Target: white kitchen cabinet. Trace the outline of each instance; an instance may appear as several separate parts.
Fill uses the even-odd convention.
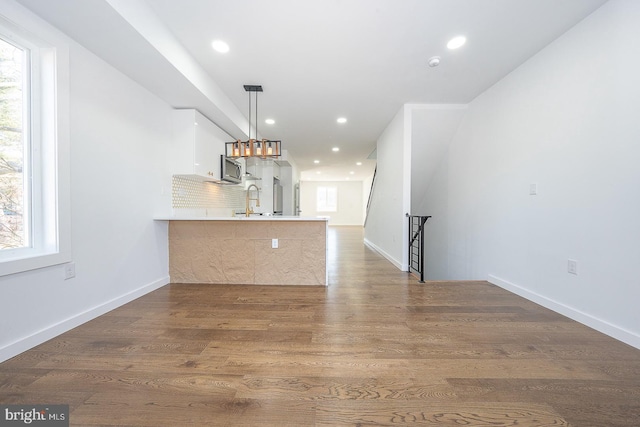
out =
[[[171,165],[172,175],[188,176],[193,179],[216,182],[221,180],[221,157],[225,152],[225,142],[233,141],[234,139],[195,109],[178,109],[173,111],[173,139],[171,148],[169,152],[169,164]]]

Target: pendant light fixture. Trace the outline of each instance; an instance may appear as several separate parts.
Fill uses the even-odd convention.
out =
[[[277,158],[281,156],[281,141],[277,140],[257,139],[258,129],[258,93],[263,91],[262,85],[244,85],[244,89],[249,93],[249,124],[248,141],[243,141],[239,140],[225,143],[225,156],[233,158],[245,158],[249,157],[272,158]],[[255,131],[256,135],[252,139],[251,137],[252,93],[255,93]]]

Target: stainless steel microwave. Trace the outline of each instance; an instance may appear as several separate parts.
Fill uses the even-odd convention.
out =
[[[226,155],[221,155],[221,180],[233,183],[238,184],[242,182],[242,167],[240,163],[232,159],[225,156]]]

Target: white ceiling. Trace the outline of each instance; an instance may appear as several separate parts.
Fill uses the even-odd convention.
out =
[[[143,0],[224,93],[222,104],[229,101],[247,118],[249,97],[243,84],[261,84],[265,90],[259,97],[259,131],[263,138],[279,139],[303,172],[303,179],[362,179],[372,172],[374,161],[365,159],[375,149],[375,141],[404,103],[468,103],[605,2],[601,0]],[[176,70],[164,63],[155,46],[140,39],[135,24],[118,15],[119,5],[141,0],[18,0],[135,79],[158,93],[167,93],[169,84],[174,93],[165,96],[175,107],[197,107],[235,137],[248,123],[223,117],[228,109],[207,105],[213,98],[175,78]],[[467,44],[454,52],[446,48],[447,40],[459,34],[467,36]],[[230,45],[230,52],[223,55],[213,51],[210,44],[213,39],[222,39]],[[434,54],[443,57],[439,67],[430,69],[426,63]],[[267,116],[277,121],[272,127],[263,123]],[[347,117],[348,123],[341,125],[335,122],[338,117]],[[331,152],[333,146],[341,147],[339,153]],[[362,167],[355,166],[357,161],[365,162]]]

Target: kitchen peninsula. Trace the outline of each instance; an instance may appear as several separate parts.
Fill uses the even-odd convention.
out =
[[[315,218],[271,216],[237,217],[168,217],[156,219],[169,222],[169,269],[171,283],[242,284],[271,285],[327,285],[327,218]]]

